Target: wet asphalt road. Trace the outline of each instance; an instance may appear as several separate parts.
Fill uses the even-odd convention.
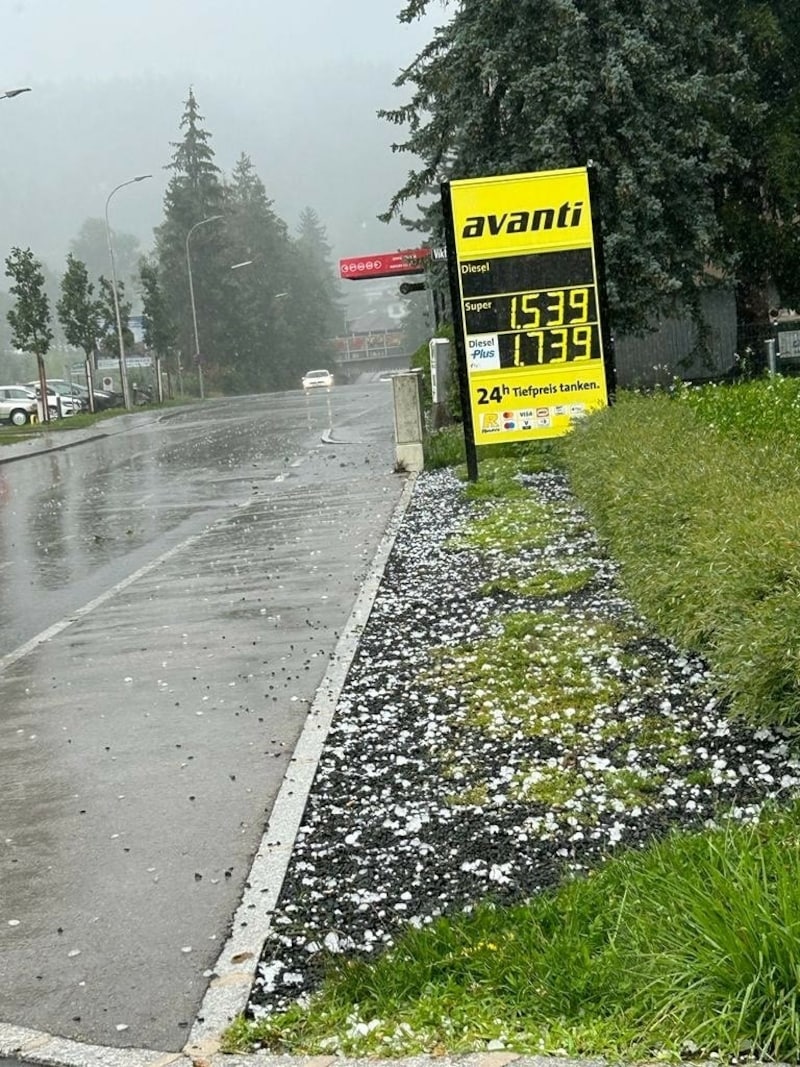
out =
[[[108,436],[42,455],[0,464],[0,1020],[94,1044],[173,1050],[182,1048],[208,983],[303,720],[404,483],[393,469],[391,386],[382,383],[305,397],[298,393],[209,402],[185,411],[122,416]]]

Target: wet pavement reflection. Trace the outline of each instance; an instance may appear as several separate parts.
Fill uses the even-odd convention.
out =
[[[299,731],[403,484],[394,472],[390,392],[382,385],[337,389],[325,396],[290,394],[217,401],[160,417],[130,416],[105,438],[0,465],[0,845],[0,1021],[96,1044],[174,1050],[181,1048],[199,1006]]]
[[[318,434],[332,424],[331,395],[285,398],[280,403],[265,397],[213,403],[196,409],[146,421],[126,431],[73,448],[27,458],[22,463],[0,464],[0,649],[4,651],[44,628],[49,616],[59,616],[128,572],[133,556],[139,561],[213,519],[213,511],[232,507],[259,490],[305,448],[320,444]]]

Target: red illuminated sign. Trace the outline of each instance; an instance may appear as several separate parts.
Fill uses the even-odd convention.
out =
[[[339,260],[340,278],[345,279],[372,279],[423,273],[426,259],[432,254],[430,248],[418,248],[388,253],[357,257],[351,257]]]

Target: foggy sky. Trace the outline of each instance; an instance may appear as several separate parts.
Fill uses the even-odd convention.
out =
[[[242,150],[250,155],[278,212],[293,232],[301,209],[311,205],[326,224],[336,258],[407,247],[417,240],[396,225],[387,226],[375,220],[416,161],[405,155],[393,155],[390,147],[401,131],[374,115],[378,108],[398,106],[410,94],[392,89],[393,80],[427,42],[448,13],[437,2],[426,20],[405,27],[396,19],[401,0],[137,0],[0,0],[0,91],[30,85],[33,92],[0,103],[0,259],[16,244],[27,247],[60,271],[69,242],[88,216],[102,217],[109,191],[134,174],[151,173],[153,178],[115,193],[109,212],[112,228],[134,232],[147,248],[160,218],[172,142],[180,139],[179,121],[190,85],[194,90],[220,169],[228,175]]]

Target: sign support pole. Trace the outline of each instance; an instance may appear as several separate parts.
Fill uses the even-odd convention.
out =
[[[478,465],[469,389],[466,348],[462,315],[454,314],[453,319],[460,401],[468,478],[472,483],[478,480]],[[453,308],[460,308],[461,304],[455,236],[454,232],[450,183],[446,181],[441,184],[441,188],[447,257],[447,267]]]

